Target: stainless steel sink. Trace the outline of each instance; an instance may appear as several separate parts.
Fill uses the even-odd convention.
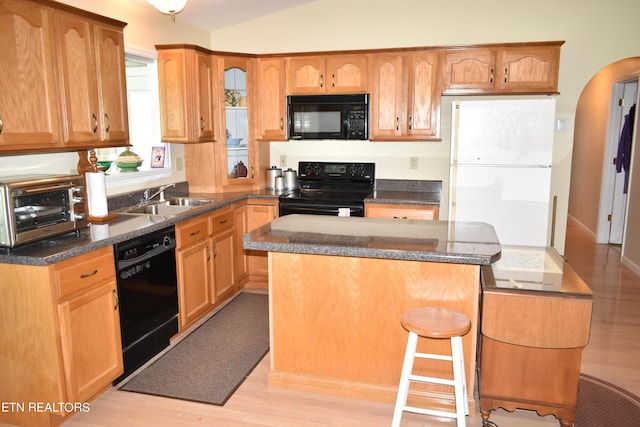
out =
[[[165,204],[179,206],[190,206],[188,207],[200,206],[210,204],[215,201],[210,199],[206,199],[183,197],[171,197],[164,202]]]
[[[123,213],[149,215],[174,216],[189,211],[193,208],[210,204],[215,200],[184,197],[172,197],[162,202],[156,202],[129,209],[123,211]]]

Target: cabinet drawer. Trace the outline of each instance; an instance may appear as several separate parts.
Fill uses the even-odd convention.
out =
[[[228,230],[233,228],[234,221],[233,220],[233,215],[234,215],[232,210],[229,210],[223,213],[217,214],[211,217],[212,234],[216,234],[220,232]]]
[[[209,230],[209,215],[203,215],[202,217],[198,217],[178,224],[176,227],[176,240],[177,248],[179,249],[201,240],[207,238],[210,233]]]
[[[437,220],[439,216],[439,208],[436,206],[420,206],[398,205],[365,205],[365,216],[373,218],[387,218],[410,219]]]
[[[112,247],[105,247],[105,248],[80,256],[62,262],[55,265],[53,274],[57,297],[61,299],[80,291],[85,290],[95,285],[115,279],[115,262]]]

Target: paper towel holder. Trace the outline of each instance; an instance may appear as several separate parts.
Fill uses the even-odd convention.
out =
[[[97,173],[98,172],[103,172],[107,169],[97,164],[98,159],[95,151],[89,151],[89,166],[85,167],[83,171],[83,175],[85,179],[85,204],[87,212],[87,219],[86,217],[88,223],[102,223],[107,222],[114,219],[118,216],[116,212],[109,212],[106,216],[100,217],[96,217],[88,215],[88,208],[89,204],[87,188],[88,185],[86,177],[86,173],[89,172]]]

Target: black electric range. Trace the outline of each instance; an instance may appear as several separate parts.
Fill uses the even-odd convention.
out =
[[[375,163],[313,162],[299,162],[298,169],[298,189],[289,192],[279,197],[279,212],[280,216],[295,214],[329,215],[338,216],[364,216],[364,199],[373,193],[375,182]]]

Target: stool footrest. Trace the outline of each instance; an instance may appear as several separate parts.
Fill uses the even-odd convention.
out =
[[[451,361],[453,360],[452,356],[441,355],[437,354],[421,353],[415,353],[414,357],[416,357],[426,359],[438,360]]]
[[[406,411],[425,415],[429,415],[441,417],[452,418],[456,418],[457,414],[454,412],[450,412],[427,409],[410,406],[404,406],[402,411]]]
[[[408,376],[409,381],[429,383],[445,385],[454,386],[455,384],[454,380],[441,378],[423,376],[419,375],[414,375],[412,374]]]

